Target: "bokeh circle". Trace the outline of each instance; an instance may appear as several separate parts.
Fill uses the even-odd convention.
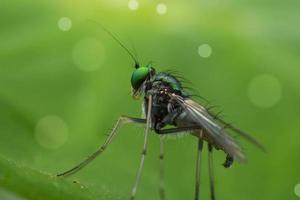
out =
[[[198,52],[199,56],[203,58],[207,58],[211,56],[212,52],[212,47],[208,44],[201,44],[198,48]]]
[[[263,74],[255,77],[250,81],[248,89],[248,93],[250,100],[255,106],[263,108],[269,108],[277,104],[279,101],[281,97],[282,93],[282,89],[281,85],[279,81],[275,76],[268,74]]]
[[[300,197],[300,183],[299,183],[295,185],[294,190],[296,196]]]
[[[68,138],[68,127],[64,121],[63,119],[58,116],[54,115],[49,115],[40,119],[37,124],[35,128],[35,136],[37,143],[47,149],[56,149],[64,145]]]
[[[128,8],[131,10],[137,10],[139,6],[139,2],[136,0],[129,0],[128,3]]]
[[[63,31],[68,31],[70,30],[72,26],[72,22],[70,18],[66,17],[63,17],[59,19],[57,23],[59,29]]]
[[[167,8],[166,4],[162,3],[158,3],[160,4],[157,4],[156,9],[157,13],[161,15],[166,14],[167,10]]]

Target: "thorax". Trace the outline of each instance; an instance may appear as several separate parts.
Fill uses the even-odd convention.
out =
[[[145,88],[144,107],[145,112],[147,117],[148,104],[149,100],[149,95],[152,95],[151,123],[151,128],[155,130],[162,128],[166,125],[176,125],[174,120],[170,120],[166,121],[166,119],[175,109],[179,107],[175,102],[171,100],[170,94],[175,93],[183,96],[187,94],[183,90],[181,84],[175,77],[170,74],[162,72],[155,75],[147,84]]]

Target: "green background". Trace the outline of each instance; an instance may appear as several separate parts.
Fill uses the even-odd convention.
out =
[[[129,125],[122,128],[121,133],[104,154],[81,172],[66,180],[53,178],[55,174],[71,167],[96,149],[101,143],[120,115],[141,116],[141,100],[136,101],[131,98],[130,78],[133,68],[129,56],[97,25],[88,20],[98,21],[114,33],[132,50],[134,45],[143,65],[152,60],[157,71],[169,69],[180,71],[198,91],[200,95],[210,100],[211,104],[221,106],[218,110],[224,110],[224,118],[259,139],[269,150],[266,154],[239,138],[248,157],[248,164],[236,164],[230,169],[224,169],[221,165],[226,156],[221,152],[214,153],[217,198],[224,200],[265,200],[300,199],[295,195],[294,188],[300,181],[300,162],[299,157],[300,131],[300,25],[300,2],[295,0],[280,1],[276,0],[255,1],[235,0],[208,0],[168,1],[140,0],[138,10],[130,10],[126,0],[46,1],[5,0],[0,2],[0,199],[10,200],[27,199],[128,199],[138,166],[143,139],[143,127]],[[166,139],[165,151],[166,189],[168,199],[176,200],[193,199],[195,162],[197,140],[193,137],[188,136],[178,139]],[[141,183],[138,190],[137,199],[149,200],[158,199],[159,137],[151,133],[148,153]],[[203,166],[202,193],[203,200],[209,198],[206,149]],[[198,55],[198,47],[202,44],[209,44],[213,53],[206,59]],[[72,20],[72,28],[66,32],[59,29],[58,23],[63,16]],[[163,16],[156,12],[157,3],[166,3],[168,10]],[[52,139],[38,135],[43,132],[56,134]]]

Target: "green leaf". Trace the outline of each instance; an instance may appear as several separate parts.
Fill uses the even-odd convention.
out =
[[[82,184],[76,181],[70,181],[66,179],[61,178],[57,178],[55,175],[47,174],[37,170],[29,168],[30,167],[20,165],[10,160],[0,157],[0,198],[7,199],[41,199],[45,200],[70,199],[74,200],[97,199],[103,199],[107,200],[112,199],[121,199],[116,195],[112,194],[108,191],[100,188],[96,193],[91,192],[88,186]]]

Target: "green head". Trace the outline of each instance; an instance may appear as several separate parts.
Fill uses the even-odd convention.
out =
[[[136,68],[132,74],[131,79],[131,84],[133,92],[133,94],[132,94],[134,98],[138,98],[140,95],[142,91],[141,91],[143,83],[152,76],[155,72],[154,68],[152,68],[151,64],[146,65],[148,66],[138,67]]]

